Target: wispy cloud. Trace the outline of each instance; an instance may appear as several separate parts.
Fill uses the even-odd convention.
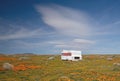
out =
[[[101,24],[99,21],[95,20],[94,19],[90,17],[90,15],[85,13],[85,12],[71,8],[66,7],[58,5],[53,4],[51,5],[46,5],[48,6],[42,5],[37,5],[36,7],[37,11],[42,17],[43,22],[52,28],[56,30],[56,32],[64,36],[64,35],[72,37],[78,37],[83,39],[87,37],[89,37],[101,35],[110,35],[116,33],[111,30],[112,28],[113,30],[113,28],[109,26],[108,28],[106,24],[102,25]],[[117,24],[119,23],[118,21]]]
[[[116,21],[113,23],[111,24],[114,25],[119,25],[120,24],[120,20]]]
[[[91,35],[92,32],[91,27],[90,20],[91,22],[91,20],[87,14],[83,12],[69,8],[57,5],[45,6],[41,6],[37,5],[36,8],[38,12],[42,15],[42,20],[43,18],[44,23],[50,26],[56,30],[58,32],[65,35],[72,36],[86,36]]]
[[[16,40],[14,41],[13,41],[16,47],[17,45],[18,48],[25,49],[34,49],[38,48],[38,49],[47,45],[46,42],[42,41],[44,42],[40,41],[41,42],[27,42],[20,40]]]
[[[96,41],[84,39],[74,39],[70,40],[61,40],[51,41],[47,42],[47,43],[52,45],[57,48],[62,49],[84,49],[82,50],[87,49],[90,48],[88,47],[95,44],[96,42]]]
[[[48,25],[50,27],[54,29],[61,38],[58,41],[57,39],[52,41],[48,41],[47,43],[53,45],[53,47],[61,49],[86,49],[90,46],[96,43],[95,42],[94,40],[85,39],[89,37],[90,37],[94,34],[96,33],[94,28],[92,22],[93,21],[91,17],[85,13],[81,11],[66,7],[64,7],[59,5],[51,4],[53,5],[45,6],[41,5],[37,5],[36,8],[40,15],[42,15],[42,19],[44,23]],[[68,39],[64,36],[67,36],[71,39]]]
[[[30,49],[28,50],[33,49],[51,49],[51,51],[57,50],[60,49],[58,50],[65,49],[74,49],[81,50],[79,49],[84,50],[85,50],[89,48],[90,46],[95,44],[96,42],[96,41],[84,39],[74,39],[70,40],[49,40],[41,41],[33,42],[29,42],[21,40],[15,40],[11,43],[14,45],[10,48],[17,49],[15,48],[19,49],[23,50],[22,49],[26,50]]]
[[[95,41],[83,39],[74,39],[73,41],[77,43],[79,43],[86,44],[84,43],[89,44],[94,44],[95,42]]]
[[[40,29],[30,30],[25,28],[21,28],[18,30],[14,30],[14,29],[7,31],[9,32],[4,35],[0,35],[0,40],[4,40],[15,39],[30,38],[32,38],[37,37],[43,34],[43,31]]]

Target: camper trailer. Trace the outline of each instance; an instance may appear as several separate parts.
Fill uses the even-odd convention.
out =
[[[82,60],[82,58],[81,51],[71,50],[63,50],[61,54],[61,60],[66,60],[77,61]]]

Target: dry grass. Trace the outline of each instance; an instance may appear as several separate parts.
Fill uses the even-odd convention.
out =
[[[82,61],[74,61],[76,62],[70,61],[64,61],[60,60],[60,56],[54,56],[54,59],[50,60],[49,61],[49,57],[53,57],[49,55],[36,55],[34,56],[29,56],[30,60],[19,60],[20,56],[15,57],[11,56],[7,57],[8,56],[0,56],[0,80],[3,81],[120,81],[120,66],[116,65],[113,64],[118,63],[120,63],[120,55],[84,55]],[[4,70],[2,66],[5,62],[9,62],[10,64],[14,65],[14,69],[12,70]],[[107,60],[107,58],[112,58],[112,60]]]

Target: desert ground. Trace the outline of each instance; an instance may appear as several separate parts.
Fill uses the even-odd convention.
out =
[[[0,55],[0,81],[120,81],[120,56],[119,54],[115,55],[116,54],[110,55],[100,55],[95,54],[87,55],[83,55],[83,60],[79,61],[62,61],[60,57],[60,53],[59,55],[26,55],[22,54],[24,55]]]

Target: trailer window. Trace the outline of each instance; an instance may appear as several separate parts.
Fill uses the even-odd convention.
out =
[[[80,59],[80,57],[74,57],[74,59]]]

